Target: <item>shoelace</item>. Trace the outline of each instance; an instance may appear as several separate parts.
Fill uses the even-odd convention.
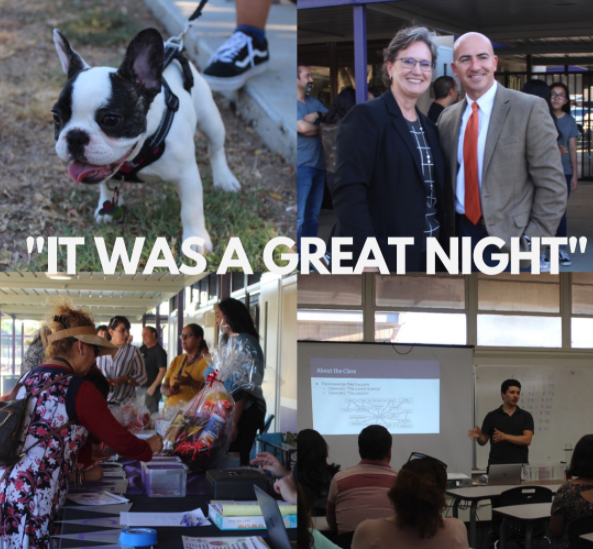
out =
[[[254,67],[253,54],[253,38],[240,31],[237,31],[215,52],[209,62],[211,64],[219,60],[227,63],[233,61],[245,45],[247,44],[251,66]]]

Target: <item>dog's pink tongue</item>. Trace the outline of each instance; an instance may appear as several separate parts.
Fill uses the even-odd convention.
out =
[[[68,170],[69,174],[75,183],[79,183],[86,177],[91,174],[94,174],[100,170],[102,166],[91,165],[93,164],[87,164],[79,161],[75,161],[69,165]]]

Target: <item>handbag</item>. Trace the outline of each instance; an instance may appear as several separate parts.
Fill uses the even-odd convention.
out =
[[[62,380],[72,376],[70,375],[64,375],[47,384],[34,394],[27,394],[24,398],[20,399],[15,398],[23,384],[18,383],[13,390],[8,401],[0,402],[0,466],[14,466],[30,449],[53,436],[69,425],[73,424],[73,421],[69,421],[58,428],[54,429],[26,449],[19,452],[19,448],[25,439],[24,434],[29,425],[25,425],[27,405],[30,397],[37,396],[48,388]],[[2,479],[6,476],[8,469]]]

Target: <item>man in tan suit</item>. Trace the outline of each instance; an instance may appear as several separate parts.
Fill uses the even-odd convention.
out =
[[[567,195],[557,140],[558,134],[546,102],[540,98],[504,88],[495,79],[497,63],[490,40],[480,33],[466,33],[455,42],[453,72],[460,80],[466,92],[466,99],[446,109],[439,118],[438,127],[446,164],[445,199],[449,232],[455,236],[472,238],[472,249],[485,236],[497,236],[507,243],[502,251],[509,252],[511,237],[523,237],[522,248],[526,249],[528,239],[533,237],[554,236],[558,225],[566,209]],[[490,255],[500,251],[496,246],[488,246],[484,253],[484,262],[491,267],[498,264]],[[540,269],[549,271],[549,264],[542,260]]]

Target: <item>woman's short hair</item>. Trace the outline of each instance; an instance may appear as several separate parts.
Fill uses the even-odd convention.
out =
[[[387,47],[383,51],[383,81],[386,86],[390,88],[390,79],[386,67],[386,62],[394,63],[398,56],[399,52],[406,49],[415,42],[422,42],[427,45],[431,53],[431,60],[434,66],[437,60],[437,52],[436,33],[425,27],[419,26],[409,26],[398,31]]]
[[[589,434],[583,436],[577,443],[575,447],[569,469],[567,471],[568,475],[576,477],[593,479],[593,434]]]
[[[53,313],[47,321],[47,325],[51,331],[51,333],[72,328],[89,326],[96,327],[90,314],[80,309],[74,309],[68,302],[62,301],[55,305]],[[45,352],[46,358],[52,358],[69,354],[73,346],[78,340],[73,337],[68,337],[57,341],[49,342]]]
[[[435,460],[431,458],[423,458],[410,461],[404,465],[398,474],[388,496],[395,510],[397,524],[401,528],[410,528],[416,531],[420,539],[432,538],[437,533],[438,529],[444,526],[442,512],[446,508],[445,493],[447,478],[446,469]]]
[[[109,325],[109,329],[111,330],[115,330],[121,324],[123,324],[126,330],[130,330],[131,326],[130,322],[127,317],[123,316],[117,315],[110,320]]]

